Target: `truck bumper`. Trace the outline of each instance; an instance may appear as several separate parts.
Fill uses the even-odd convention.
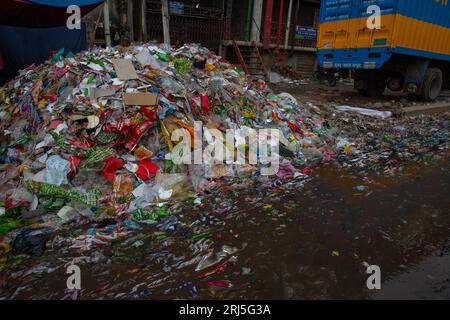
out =
[[[375,48],[373,49],[362,48],[358,49],[353,49],[319,50],[317,54],[319,64],[321,68],[328,69],[379,69],[391,58],[392,54],[389,50],[389,48]]]

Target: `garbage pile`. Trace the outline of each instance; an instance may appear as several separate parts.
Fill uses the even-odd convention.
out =
[[[1,291],[0,298],[40,297],[70,299],[104,297],[113,298],[180,297],[194,299],[199,297],[199,290],[234,289],[251,288],[251,259],[243,258],[245,249],[236,226],[244,221],[259,228],[261,221],[271,220],[279,234],[293,220],[283,211],[272,207],[271,200],[302,189],[314,176],[317,165],[327,163],[358,170],[365,175],[370,168],[383,175],[408,160],[417,161],[427,155],[435,157],[449,152],[448,118],[418,117],[402,122],[395,119],[378,119],[352,113],[321,109],[309,103],[298,103],[294,97],[286,93],[274,94],[263,81],[252,82],[237,68],[207,49],[193,43],[176,49],[150,43],[142,46],[95,49],[76,55],[62,51],[54,52],[48,63],[23,69],[18,76],[0,89],[0,269],[13,286]],[[209,146],[213,131],[240,128],[244,130],[272,128],[279,130],[279,169],[272,175],[261,175],[263,163],[235,162],[177,164],[173,159],[190,149],[179,148],[186,139],[171,139],[176,131],[184,128],[189,142],[197,122],[202,124],[203,139],[199,149]],[[64,274],[69,264],[86,265],[99,282],[98,287],[39,294],[34,288],[49,275]],[[244,141],[242,146],[246,161],[251,157],[252,147]],[[294,197],[283,205],[286,210],[298,206]],[[126,265],[125,276],[113,272]]]
[[[184,199],[215,187],[220,178],[251,176],[255,182],[263,180],[278,186],[288,179],[306,175],[302,169],[322,159],[323,154],[329,152],[326,145],[319,135],[323,120],[309,112],[307,106],[302,106],[288,93],[276,95],[261,81],[253,83],[237,68],[207,49],[195,44],[185,45],[179,49],[166,48],[162,45],[148,44],[143,46],[104,49],[98,48],[75,55],[62,49],[54,53],[46,64],[28,67],[0,90],[1,120],[0,181],[2,192],[0,235],[36,222],[52,225],[71,222],[79,219],[100,220],[106,218],[118,219],[129,228],[138,228],[137,222],[155,223],[168,212],[157,210],[167,202]],[[209,131],[216,129],[223,132],[231,128],[276,128],[281,131],[280,168],[275,176],[261,177],[259,164],[236,163],[178,165],[172,161],[177,144],[172,139],[172,133],[180,128],[192,134],[195,120],[202,123],[205,137],[203,147],[208,141]],[[122,237],[122,233],[116,232],[114,238]]]
[[[400,119],[393,118],[381,119],[376,117],[364,115],[358,115],[352,112],[348,113],[337,112],[331,107],[324,126],[328,133],[337,137],[334,141],[337,152],[333,158],[333,163],[339,167],[345,169],[349,172],[361,175],[390,176],[401,174],[405,167],[411,164],[420,165],[439,161],[448,157],[450,148],[450,113],[411,116]]]

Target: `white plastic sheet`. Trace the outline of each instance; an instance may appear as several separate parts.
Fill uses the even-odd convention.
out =
[[[356,107],[346,106],[348,105],[345,105],[341,106],[336,106],[336,109],[340,111],[347,112],[354,112],[365,115],[374,117],[383,118],[383,119],[388,118],[392,116],[392,112],[388,111],[381,111]]]

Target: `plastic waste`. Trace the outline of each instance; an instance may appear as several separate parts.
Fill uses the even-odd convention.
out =
[[[369,109],[355,107],[345,106],[336,106],[336,109],[340,111],[347,112],[356,112],[364,115],[382,118],[384,119],[392,116],[392,112],[388,111],[381,111]]]
[[[19,237],[22,231],[51,225],[56,233],[44,231],[52,240],[52,254],[63,258],[30,268],[30,283],[41,283],[31,275],[51,271],[57,263],[67,263],[75,256],[85,263],[96,261],[96,253],[108,248],[107,257],[92,268],[94,275],[102,272],[101,279],[108,276],[108,266],[117,262],[130,268],[127,273],[136,279],[131,290],[121,289],[122,282],[112,288],[102,283],[97,290],[83,291],[90,297],[138,297],[165,294],[178,298],[202,296],[195,285],[174,277],[174,272],[201,271],[194,277],[205,279],[216,275],[226,280],[210,279],[210,285],[228,288],[247,288],[248,282],[233,278],[243,274],[233,268],[238,258],[246,264],[251,262],[233,247],[221,247],[221,241],[237,241],[241,240],[234,222],[250,226],[268,220],[279,225],[274,231],[282,234],[285,227],[294,218],[270,203],[269,199],[301,187],[313,178],[319,165],[342,167],[355,174],[372,170],[380,174],[392,174],[408,160],[418,162],[422,157],[437,158],[448,153],[448,123],[431,117],[402,120],[390,118],[367,117],[356,112],[342,112],[328,105],[316,106],[286,93],[274,93],[265,81],[253,82],[237,67],[198,44],[188,44],[177,48],[148,43],[125,48],[93,48],[68,58],[60,54],[56,60],[21,70],[17,77],[0,88],[2,139],[0,149],[0,184],[3,188],[0,207],[0,233],[2,241],[11,245],[17,239],[15,252],[39,254],[46,248],[39,240],[26,242],[39,234],[25,233]],[[173,136],[180,129],[191,134],[200,122],[203,127],[199,145],[189,151],[203,151],[213,140],[213,129],[226,134],[227,129],[244,129],[235,139],[236,145],[225,145],[232,157],[228,162],[204,164],[203,152],[200,163],[175,164],[175,152],[188,153]],[[269,141],[272,134],[260,129],[279,129],[279,169],[272,176],[263,175],[261,159],[251,164],[244,160],[264,154],[244,138],[255,128],[259,143]],[[133,79],[120,80],[112,59],[128,60]],[[14,287],[27,282],[28,275],[15,280]],[[135,105],[125,101],[125,94],[132,96]],[[253,212],[264,213],[254,220]],[[70,296],[70,292],[61,292],[61,297]],[[14,272],[22,267],[15,264]],[[291,204],[280,202],[285,208]],[[247,207],[239,210],[243,202]],[[34,249],[34,242],[41,244]],[[13,279],[9,273],[5,279]]]
[[[33,256],[41,256],[45,252],[46,248],[46,242],[50,239],[50,235],[47,230],[43,229],[39,229],[35,230],[31,229],[24,229],[16,236],[12,244],[12,248],[11,253],[15,255],[21,254],[25,254]]]
[[[112,188],[113,196],[116,201],[123,202],[128,200],[133,190],[133,178],[131,174],[127,173],[120,173],[122,174],[115,175],[113,179]]]
[[[57,215],[65,222],[69,222],[75,218],[76,218],[77,214],[76,210],[73,208],[69,206],[64,206],[58,211]]]
[[[67,176],[71,170],[69,161],[62,158],[58,155],[50,156],[46,162],[46,169],[44,175],[44,182],[58,186],[68,184]]]

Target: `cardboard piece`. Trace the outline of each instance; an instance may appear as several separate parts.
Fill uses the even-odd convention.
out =
[[[158,95],[153,93],[125,93],[124,96],[124,104],[126,105],[147,106],[156,106],[158,102]]]
[[[112,96],[114,95],[116,91],[110,88],[94,88],[94,89],[90,91],[92,100],[93,99],[96,100],[99,98],[103,97]]]
[[[127,80],[138,79],[138,76],[131,60],[127,59],[112,59],[112,62],[118,78],[120,79],[118,80]]]

